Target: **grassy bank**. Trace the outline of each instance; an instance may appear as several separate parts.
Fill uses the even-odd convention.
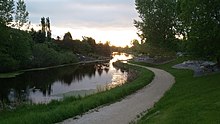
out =
[[[0,78],[11,78],[15,77],[24,73],[25,72],[18,71],[17,72],[5,73],[0,73]]]
[[[53,102],[47,105],[24,105],[24,106],[12,111],[2,111],[0,114],[0,123],[3,124],[49,124],[62,121],[62,120],[73,117],[74,116],[82,114],[87,111],[91,109],[95,108],[101,105],[107,104],[115,102],[132,93],[143,87],[149,83],[150,83],[153,78],[153,73],[145,69],[131,66],[129,66],[129,68],[133,68],[138,70],[138,77],[134,80],[121,86],[107,91],[92,95],[82,98],[77,98],[73,97],[67,98],[62,102]]]
[[[151,65],[144,63],[138,63],[142,65],[152,66],[163,69],[175,76],[176,82],[173,86],[158,103],[155,104],[155,107],[150,110],[138,123],[141,124],[198,124],[220,124],[220,73],[218,73],[201,77],[193,77],[193,72],[190,70],[180,70],[171,68],[171,66],[184,60],[185,59],[179,59],[168,64],[158,65]]]

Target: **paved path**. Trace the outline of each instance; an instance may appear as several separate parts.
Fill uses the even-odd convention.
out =
[[[133,94],[128,96],[121,101],[111,104],[111,105],[100,108],[96,111],[95,111],[88,113],[77,119],[68,119],[60,123],[61,124],[127,124],[133,120],[135,120],[137,116],[138,115],[143,112],[153,107],[154,103],[158,101],[170,87],[174,84],[175,80],[173,76],[167,72],[159,69],[141,66],[141,67],[146,68],[154,72],[155,76],[151,83],[145,87]]]

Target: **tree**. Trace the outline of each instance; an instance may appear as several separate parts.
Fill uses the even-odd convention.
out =
[[[95,52],[96,47],[96,43],[95,39],[91,38],[93,37],[88,37],[84,36],[81,38],[83,38],[82,42],[84,42],[88,43],[91,47],[91,52]]]
[[[0,0],[0,24],[6,25],[10,24],[10,21],[11,23],[13,19],[14,7],[14,1],[12,0]]]
[[[131,41],[132,49],[135,53],[136,52],[140,51],[140,49],[141,45],[137,39],[135,39]]]
[[[41,41],[40,40],[41,43],[45,42],[46,36],[46,24],[45,19],[43,16],[41,19],[41,23],[42,29],[39,31],[38,32],[37,38],[38,36],[39,38]]]
[[[75,56],[75,55],[70,52],[59,52],[52,48],[53,47],[48,46],[48,44],[44,43],[40,44],[35,44],[33,47],[33,58],[34,58],[32,62],[32,65],[36,67],[40,67],[51,66],[55,65],[69,63],[78,61],[77,60]]]
[[[41,19],[41,23],[42,29],[41,30],[42,32],[46,32],[46,25],[45,18],[43,16]]]
[[[48,16],[46,19],[46,28],[47,38],[49,42],[51,39],[51,33],[50,24],[50,20]]]
[[[50,20],[48,16],[46,19],[46,25],[47,29],[46,27],[47,31],[50,31]]]
[[[218,0],[202,0],[204,1],[196,0],[182,0],[181,3],[181,12],[180,16],[182,21],[184,25],[184,28],[186,32],[189,46],[190,53],[198,57],[212,59],[217,59],[218,64],[220,67],[220,14],[220,1]]]
[[[47,41],[51,41],[51,33],[50,24],[50,20],[48,16],[45,21],[45,17],[42,17],[40,23],[41,21],[41,30],[37,31],[37,32],[33,30],[30,31],[32,32],[30,32],[34,41],[38,43],[44,43],[47,39]]]
[[[19,29],[11,29],[10,35],[11,37],[11,39],[9,40],[11,44],[10,43],[10,48],[9,52],[12,57],[19,62],[20,65],[18,66],[22,67],[24,65],[28,63],[29,59],[31,56],[31,43],[33,42],[31,36],[27,32],[18,30]]]
[[[7,27],[3,27],[3,29],[0,25],[0,38],[1,36],[0,43],[0,72],[12,71],[21,67],[25,67],[29,61],[31,56],[31,43],[32,41],[30,36],[27,32],[18,30],[19,29],[15,29]]]
[[[57,36],[57,40],[60,41],[60,36]]]
[[[177,24],[177,15],[176,10],[177,0],[137,0],[135,1],[136,5],[136,8],[138,12],[141,19],[141,21],[134,21],[135,26],[137,27],[140,32],[139,35],[142,39],[142,42],[145,42],[147,46],[148,45],[163,47],[169,46],[170,41],[174,40],[176,32],[175,28]]]
[[[111,55],[110,42],[108,41],[107,40],[103,47],[103,50],[105,51],[103,51],[105,56],[110,56]]]
[[[63,40],[72,40],[72,36],[70,32],[68,32],[64,34]]]
[[[0,72],[5,72],[11,70],[17,69],[18,65],[18,62],[9,54],[8,49],[9,51],[9,46],[14,45],[9,43],[11,42],[7,40],[9,40],[8,38],[10,35],[10,33],[7,27],[5,26],[0,25],[0,38],[1,36],[0,43],[0,59],[1,57],[0,62]]]
[[[28,22],[28,16],[29,14],[26,9],[26,5],[24,1],[25,0],[18,0],[15,14],[15,19],[16,25],[18,28],[19,29],[26,23]]]

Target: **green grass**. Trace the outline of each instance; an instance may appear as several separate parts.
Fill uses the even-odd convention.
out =
[[[137,123],[142,124],[220,124],[220,73],[213,74],[201,77],[193,77],[193,72],[190,70],[184,70],[174,69],[170,67],[173,65],[186,59],[182,58],[167,64],[161,65],[151,65],[144,63],[138,63],[142,65],[152,66],[163,69],[175,76],[176,82],[173,86],[158,103],[155,104],[154,108],[150,109],[148,113]]]
[[[12,78],[17,76],[21,74],[23,74],[23,72],[22,72],[16,71],[18,72],[5,73],[0,73],[0,78]]]
[[[133,68],[138,70],[139,71],[138,76],[136,79],[119,87],[103,92],[96,94],[84,97],[85,98],[77,98],[73,97],[67,98],[62,102],[57,102],[55,101],[47,105],[25,105],[12,111],[2,111],[0,114],[0,124],[49,124],[62,121],[62,120],[73,117],[77,115],[80,115],[88,111],[101,105],[108,104],[115,102],[132,93],[143,87],[149,83],[150,83],[154,76],[154,75],[151,71],[141,68],[137,67],[129,66],[129,68]]]

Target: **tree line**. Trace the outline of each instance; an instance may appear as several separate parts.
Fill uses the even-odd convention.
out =
[[[59,45],[64,49],[68,49],[72,51],[74,53],[82,54],[84,55],[90,53],[91,56],[93,54],[103,56],[107,56],[107,57],[111,55],[111,51],[110,42],[107,41],[107,42],[103,44],[104,43],[98,42],[100,43],[96,43],[95,39],[91,38],[93,37],[88,37],[84,36],[83,35],[82,40],[73,40],[72,36],[70,32],[68,32],[64,34],[63,40],[56,39],[56,43]]]
[[[158,50],[157,48],[162,49],[160,48],[166,49],[185,52],[193,56],[205,59],[215,59],[220,65],[220,4],[220,0],[157,0],[135,0],[136,8],[139,14],[140,20],[135,20],[134,23],[139,31],[139,35],[142,41],[142,45],[135,43],[139,48],[139,50],[143,52],[152,53]],[[153,51],[149,51],[150,48]]]
[[[72,36],[71,36],[70,32],[67,32],[62,40],[58,36],[58,40],[51,37],[52,36],[50,20],[49,16],[48,18],[42,17],[40,20],[41,29],[38,32],[31,28],[31,31],[21,30],[24,25],[28,24],[28,17],[29,13],[26,9],[26,5],[24,0],[18,0],[16,8],[13,0],[0,0],[0,72],[8,72],[23,69],[52,66],[57,65],[71,63],[76,62],[80,60],[85,60],[86,56],[88,59],[93,57],[100,58],[96,56],[110,56],[111,52],[109,42],[104,43],[96,43],[94,39],[90,37],[83,37],[83,41],[77,40],[73,40]]]

